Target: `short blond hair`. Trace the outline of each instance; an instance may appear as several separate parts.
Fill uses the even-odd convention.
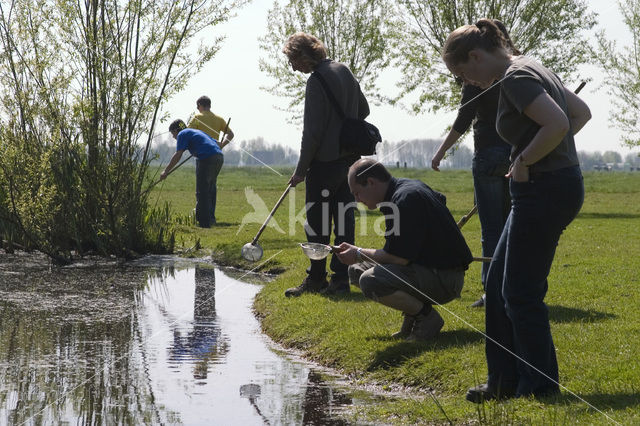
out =
[[[283,48],[283,53],[291,60],[300,60],[309,63],[313,68],[322,61],[327,58],[327,51],[323,42],[316,37],[310,34],[302,32],[296,32],[289,37]]]

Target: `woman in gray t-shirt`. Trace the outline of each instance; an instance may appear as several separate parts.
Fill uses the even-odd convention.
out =
[[[509,167],[510,146],[498,134],[496,128],[497,111],[500,94],[500,86],[492,83],[487,89],[464,83],[457,116],[448,134],[439,147],[432,160],[432,168],[439,172],[439,165],[445,154],[473,124],[474,154],[472,164],[472,171],[474,187],[474,196],[481,228],[482,256],[492,257],[507,219],[511,204],[508,179],[504,176]],[[519,51],[513,44],[502,22],[494,18],[493,21],[504,34],[510,51],[515,55],[520,55]],[[489,263],[483,262],[481,270],[481,281],[483,289],[486,288]],[[471,307],[484,307],[485,295],[473,303]]]
[[[478,403],[490,399],[531,395],[544,396],[559,392],[557,359],[549,325],[548,310],[544,300],[548,286],[547,279],[561,233],[576,216],[583,202],[584,190],[573,137],[591,117],[588,106],[562,84],[556,75],[532,59],[525,56],[514,57],[509,54],[504,36],[492,21],[484,19],[475,24],[461,27],[450,33],[443,50],[443,58],[449,70],[468,84],[485,87],[494,81],[500,81],[500,94],[495,127],[501,137],[512,146],[511,165],[509,172],[512,207],[492,260],[487,280],[486,297],[486,351],[488,370],[487,383],[469,389],[466,399]]]

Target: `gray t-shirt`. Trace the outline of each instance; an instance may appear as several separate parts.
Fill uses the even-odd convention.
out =
[[[499,135],[507,142],[513,146],[511,156],[513,160],[532,140],[540,128],[538,124],[524,114],[524,109],[528,106],[541,94],[545,92],[556,102],[568,117],[568,112],[564,86],[558,76],[534,60],[524,56],[519,56],[514,58],[506,73],[507,77],[502,81],[498,106],[496,126]],[[556,148],[530,167],[530,172],[547,172],[579,164],[574,141],[573,132],[571,128]]]

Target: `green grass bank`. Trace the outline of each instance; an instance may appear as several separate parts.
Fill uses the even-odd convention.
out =
[[[360,406],[353,417],[364,422],[403,424],[608,424],[640,424],[640,190],[640,173],[585,173],[586,199],[580,215],[562,236],[550,277],[547,299],[560,368],[561,384],[566,387],[558,400],[521,399],[478,406],[464,401],[465,389],[486,379],[483,336],[485,311],[468,306],[481,295],[480,264],[474,262],[467,273],[462,297],[439,309],[446,323],[442,333],[431,343],[409,343],[388,337],[400,327],[401,314],[365,299],[357,288],[344,298],[307,295],[291,300],[283,296],[284,290],[302,281],[308,261],[297,244],[304,241],[304,184],[297,185],[274,216],[273,226],[266,229],[260,239],[265,257],[254,265],[241,259],[241,247],[252,240],[266,216],[284,190],[292,169],[224,168],[218,180],[217,226],[203,230],[192,225],[189,219],[195,203],[195,170],[185,166],[155,188],[149,201],[160,206],[169,201],[178,225],[176,243],[183,255],[212,256],[216,263],[277,274],[276,279],[266,285],[256,299],[255,308],[262,321],[263,331],[283,345],[301,350],[310,359],[337,369],[362,384],[376,384],[387,390],[402,389],[405,397]],[[447,196],[448,206],[457,220],[474,206],[471,172],[392,169],[394,176],[420,179]],[[385,228],[378,211],[356,217],[356,245],[381,248],[384,239],[375,230]],[[473,254],[480,256],[480,226],[476,215],[462,229]]]

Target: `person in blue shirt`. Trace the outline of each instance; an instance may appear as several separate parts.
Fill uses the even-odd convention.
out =
[[[169,127],[169,131],[177,142],[177,149],[159,179],[164,180],[180,160],[184,151],[188,150],[192,156],[196,157],[196,219],[200,227],[207,228],[216,223],[215,213],[217,190],[216,186],[218,175],[222,167],[224,160],[222,152],[216,140],[200,130],[187,128],[184,122],[179,119],[172,122]]]

